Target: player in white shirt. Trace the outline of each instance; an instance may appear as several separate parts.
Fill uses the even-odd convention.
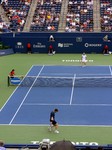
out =
[[[86,66],[87,60],[87,55],[84,53],[83,52],[81,59],[82,66]]]

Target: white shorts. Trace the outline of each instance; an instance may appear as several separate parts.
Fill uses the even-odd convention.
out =
[[[81,61],[85,63],[88,61],[84,59]]]

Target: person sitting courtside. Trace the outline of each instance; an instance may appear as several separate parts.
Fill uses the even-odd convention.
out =
[[[9,74],[9,75],[11,78],[14,77],[15,73],[15,69],[12,69],[10,73]]]
[[[108,45],[105,45],[103,51],[104,56],[105,55],[109,55],[109,49]]]
[[[55,53],[55,52],[52,45],[50,45],[48,49],[48,54],[50,55],[54,55]]]

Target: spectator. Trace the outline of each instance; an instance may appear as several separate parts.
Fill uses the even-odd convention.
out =
[[[5,27],[3,27],[3,30],[2,28],[3,32],[19,31],[18,30],[19,27],[20,31],[22,31],[25,23],[26,22],[26,18],[30,7],[28,6],[31,4],[31,0],[22,0],[14,1],[14,7],[11,3],[11,1],[5,0],[1,0],[1,2],[2,6],[6,13],[6,15],[8,18],[10,22],[10,25],[6,24],[8,25],[5,25]]]
[[[51,31],[54,31],[55,30],[55,26],[53,24],[51,27]]]
[[[110,1],[106,2],[102,0],[101,1],[100,5],[101,13],[101,31],[104,32],[111,32],[112,30],[112,20],[111,22],[112,18],[112,7],[111,6],[112,2]]]
[[[50,23],[47,27],[47,30],[50,31],[51,30],[51,26]]]
[[[1,4],[7,5],[8,3],[8,1],[6,0],[1,0]]]
[[[103,147],[99,146],[98,149],[99,150],[103,150]]]
[[[32,23],[31,22],[31,27],[30,31],[56,31],[58,30],[58,26],[60,18],[60,10],[61,12],[60,4],[63,2],[60,0],[54,0],[52,1],[46,0],[42,2],[40,6],[40,2],[38,2],[37,7],[35,11],[35,12]],[[37,24],[37,20],[38,18],[38,22]],[[45,7],[48,6],[50,7]]]
[[[2,141],[0,141],[0,150],[6,150],[6,148],[4,146],[4,142]]]
[[[78,1],[74,1],[70,0],[69,3],[68,8],[68,12],[66,18],[67,25],[66,26],[65,31],[68,32],[93,32],[93,19],[91,19],[91,15],[93,14],[93,0],[87,0],[89,1],[84,0]]]

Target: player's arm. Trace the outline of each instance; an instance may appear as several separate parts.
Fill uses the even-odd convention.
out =
[[[50,120],[53,121],[54,119],[54,113],[52,111],[50,115]]]
[[[52,122],[54,119],[54,117],[51,117]]]
[[[54,119],[52,116],[51,118],[52,122]]]

